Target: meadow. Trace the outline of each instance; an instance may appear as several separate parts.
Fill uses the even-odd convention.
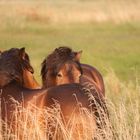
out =
[[[138,0],[97,0],[59,0],[61,1],[53,0],[26,0],[22,1],[18,0],[11,1],[5,0],[0,0],[0,49],[3,50],[15,47],[26,47],[26,51],[30,54],[31,62],[35,70],[35,78],[41,83],[40,73],[41,63],[46,56],[56,48],[60,46],[69,46],[75,50],[83,50],[81,61],[82,63],[86,63],[95,66],[102,74],[105,81],[107,102],[110,112],[111,120],[117,140],[139,140],[140,138],[140,89],[140,7],[140,1]],[[34,139],[37,133],[30,132],[33,134],[27,137],[30,139],[35,133]],[[39,135],[38,140],[42,139],[42,135]],[[64,132],[70,139],[70,135],[66,134],[67,130]],[[108,140],[109,140],[109,136],[106,134]],[[38,128],[34,131],[37,132]],[[91,139],[88,136],[87,139]]]

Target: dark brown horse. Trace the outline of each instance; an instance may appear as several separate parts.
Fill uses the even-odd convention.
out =
[[[73,52],[70,48],[66,47],[60,47],[56,49],[55,49],[53,53],[51,54],[43,61],[42,66],[41,74],[42,74],[43,87],[47,88],[53,86],[53,89],[50,90],[54,92],[50,93],[47,94],[51,97],[47,100],[46,98],[48,104],[52,104],[53,100],[53,99],[61,101],[62,110],[64,114],[64,116],[71,116],[69,115],[65,115],[71,113],[69,106],[72,110],[75,105],[74,102],[75,99],[72,95],[72,93],[77,93],[75,94],[80,102],[82,102],[84,107],[89,108],[90,101],[89,103],[88,98],[88,96],[83,92],[86,92],[81,90],[84,88],[88,88],[86,89],[90,91],[90,93],[105,111],[106,112],[108,111],[107,110],[105,106],[104,95],[104,85],[102,77],[100,73],[94,68],[88,65],[79,63],[81,52]],[[41,97],[44,95],[39,96],[43,99],[42,103],[45,100]],[[100,116],[99,115],[96,111],[96,116]],[[76,66],[75,70],[72,66]],[[57,92],[57,90],[60,91],[60,90],[63,92]],[[66,79],[68,80],[66,82],[65,78]],[[48,93],[49,91],[50,89],[48,89]],[[72,106],[73,103],[74,106]],[[56,86],[59,85],[61,86]]]
[[[70,48],[66,47],[58,47],[60,48],[56,48],[47,58],[45,58],[42,64],[42,68],[41,72],[42,78],[43,86],[47,88],[50,87],[58,85],[66,84],[71,83],[79,83],[79,80],[82,73],[82,70],[79,62],[78,55],[74,55],[74,54]]]
[[[13,110],[11,97],[20,102],[22,102],[25,98],[25,102],[26,101],[30,100],[35,93],[39,93],[40,90],[31,90],[29,89],[35,88],[39,88],[39,86],[35,79],[34,78],[32,73],[35,72],[30,64],[30,61],[28,56],[25,52],[24,48],[19,49],[15,48],[14,48],[7,51],[2,52],[0,55],[0,80],[1,98],[2,116],[2,117],[5,121],[7,119],[9,120],[11,116],[10,115]],[[7,116],[7,118],[4,117]]]

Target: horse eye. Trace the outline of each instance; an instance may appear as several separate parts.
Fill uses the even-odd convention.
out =
[[[59,77],[62,77],[62,74],[58,73],[57,76],[57,77],[61,78]]]

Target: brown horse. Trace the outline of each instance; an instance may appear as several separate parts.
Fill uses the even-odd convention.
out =
[[[53,86],[53,90],[52,88],[51,91],[51,95],[50,93],[47,94],[51,97],[50,98],[44,99],[42,98],[43,94],[39,96],[44,100],[42,100],[43,104],[45,99],[46,101],[47,99],[47,104],[51,104],[54,102],[53,99],[61,101],[62,110],[64,114],[64,116],[71,116],[65,114],[70,114],[71,112],[69,108],[73,109],[72,105],[68,105],[69,103],[71,104],[74,102],[74,98],[71,93],[77,93],[74,95],[78,96],[78,100],[82,102],[84,106],[84,107],[88,108],[89,107],[89,103],[88,98],[84,93],[82,89],[87,87],[91,94],[104,110],[106,110],[107,113],[107,108],[105,107],[104,94],[104,85],[102,77],[100,73],[94,68],[88,65],[84,64],[80,64],[79,62],[81,54],[81,50],[80,52],[73,52],[70,48],[66,47],[60,47],[56,49],[55,49],[53,53],[51,54],[43,61],[42,66],[41,73],[42,75],[43,87],[47,88]],[[99,114],[95,112],[96,116],[99,116]],[[62,93],[56,91],[60,91],[61,88]],[[75,67],[75,65],[77,69],[74,69],[73,66]],[[67,101],[71,99],[71,102]],[[48,93],[50,90],[50,89],[48,89]],[[87,85],[91,85],[90,87]],[[56,86],[59,85],[61,86]]]
[[[34,78],[32,73],[35,72],[30,64],[30,61],[28,56],[24,48],[19,49],[15,48],[12,48],[11,50],[5,51],[0,54],[0,80],[1,98],[2,116],[3,119],[10,119],[10,115],[13,109],[11,105],[12,104],[11,97],[20,102],[22,102],[23,99],[30,100],[35,93],[39,93],[40,90],[31,90],[29,89],[35,88],[39,88],[39,86],[35,79]],[[7,116],[7,118],[4,117]]]
[[[56,49],[46,58],[45,58],[42,64],[42,68],[41,72],[42,78],[43,86],[47,88],[50,87],[63,84],[74,83],[79,83],[79,80],[82,73],[82,70],[79,62],[78,55],[74,55],[74,54],[70,48],[66,47],[60,47]]]

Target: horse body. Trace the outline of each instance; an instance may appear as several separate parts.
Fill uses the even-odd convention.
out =
[[[56,109],[60,110],[60,114],[64,123],[67,126],[72,121],[76,119],[75,126],[78,122],[78,124],[80,128],[78,129],[82,129],[80,125],[85,117],[83,115],[85,110],[92,114],[92,122],[94,130],[94,132],[97,128],[101,129],[105,127],[105,121],[108,116],[108,111],[105,102],[104,98],[101,93],[100,95],[95,89],[86,89],[85,87],[78,83],[74,83],[72,84],[65,84],[52,87],[45,90],[40,94],[36,94],[31,100],[30,103],[35,105],[40,108],[45,109],[49,107],[50,108],[56,110]],[[90,120],[88,121],[91,121],[91,117]],[[86,118],[87,120],[87,115]]]
[[[34,95],[42,93],[42,90],[40,89],[36,89],[36,90],[25,88],[18,83],[19,82],[13,81],[11,82],[5,86],[1,88],[1,103],[2,111],[1,109],[2,113],[2,119],[5,120],[9,123],[13,114],[12,114],[16,108],[17,105],[21,103],[23,103],[24,108],[25,107],[27,106],[29,101],[31,100]]]
[[[68,116],[71,116],[71,114],[76,108],[78,104],[80,108],[81,107],[88,108],[90,110],[92,110],[93,104],[91,106],[91,102],[89,100],[89,96],[93,96],[98,104],[102,106],[104,102],[104,99],[102,95],[97,92],[93,89],[88,90],[88,93],[82,85],[77,83],[72,83],[74,84],[65,84],[57,86],[52,88],[48,88],[46,91],[46,97],[44,98],[41,98],[41,96],[44,96],[44,93],[39,95],[36,95],[41,99],[42,99],[42,105],[40,107],[48,106],[51,107],[56,102],[58,102],[60,105],[61,109],[65,117],[68,118]]]

